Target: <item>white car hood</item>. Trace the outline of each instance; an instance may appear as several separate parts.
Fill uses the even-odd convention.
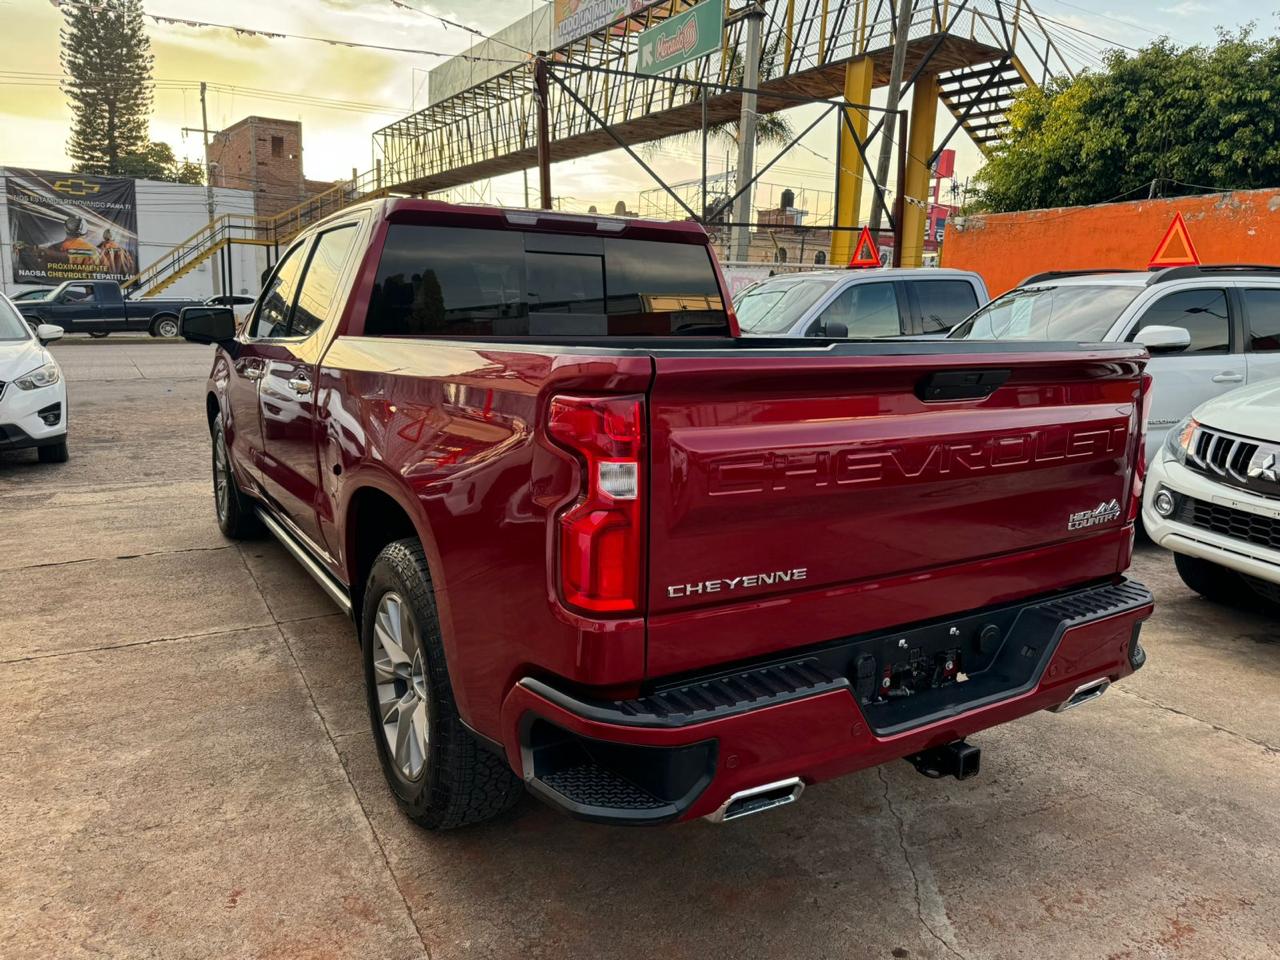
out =
[[[1274,379],[1237,389],[1207,402],[1196,408],[1193,417],[1202,424],[1242,436],[1273,442],[1280,442],[1280,379]]]
[[[48,362],[49,356],[44,348],[34,339],[20,341],[0,341],[0,382],[9,382],[30,372]]]

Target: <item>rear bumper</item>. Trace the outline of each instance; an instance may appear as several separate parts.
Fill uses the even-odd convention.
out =
[[[1084,685],[1103,679],[1112,683],[1141,666],[1145,658],[1138,640],[1139,627],[1154,609],[1150,592],[1133,581],[1124,580],[1019,605],[975,613],[886,635],[850,638],[774,662],[682,680],[633,700],[596,700],[574,695],[533,677],[521,680],[506,697],[502,713],[505,754],[532,792],[553,806],[585,820],[645,825],[712,815],[739,791],[792,778],[811,784],[926,750],[1025,715],[1064,704]],[[866,675],[867,659],[882,664],[903,641],[927,649],[939,635],[973,647],[973,662],[982,664],[967,680],[891,701],[881,700]],[[982,627],[1003,624],[994,649],[978,657]]]

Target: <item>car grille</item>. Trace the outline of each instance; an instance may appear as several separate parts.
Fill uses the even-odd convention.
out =
[[[1260,448],[1265,446],[1274,453],[1274,445],[1231,435],[1201,425],[1195,432],[1186,460],[1188,468],[1212,479],[1268,497],[1280,497],[1280,483],[1270,479],[1262,471],[1250,469]]]
[[[1183,497],[1173,518],[1179,522],[1237,540],[1273,549],[1280,550],[1280,520],[1266,517],[1229,507],[1204,501],[1191,497]]]

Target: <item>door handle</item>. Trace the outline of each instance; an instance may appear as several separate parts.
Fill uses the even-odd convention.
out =
[[[264,371],[262,367],[254,365],[245,365],[241,371],[243,376],[248,380],[257,381],[262,379],[264,375]]]
[[[1244,381],[1244,375],[1230,371],[1225,371],[1212,377],[1212,382],[1217,383],[1239,383]]]
[[[308,377],[300,375],[289,380],[288,384],[293,391],[300,395],[309,395],[312,390],[312,383]]]

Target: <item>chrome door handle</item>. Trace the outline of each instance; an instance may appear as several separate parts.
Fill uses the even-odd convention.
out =
[[[257,381],[262,379],[264,375],[264,369],[258,366],[245,366],[241,371],[243,376],[249,380]]]
[[[1212,377],[1212,382],[1217,383],[1238,383],[1243,382],[1244,376],[1238,373],[1227,371],[1221,373]]]
[[[312,384],[309,378],[302,376],[298,376],[289,380],[288,384],[293,391],[300,395],[309,395],[312,390]]]

